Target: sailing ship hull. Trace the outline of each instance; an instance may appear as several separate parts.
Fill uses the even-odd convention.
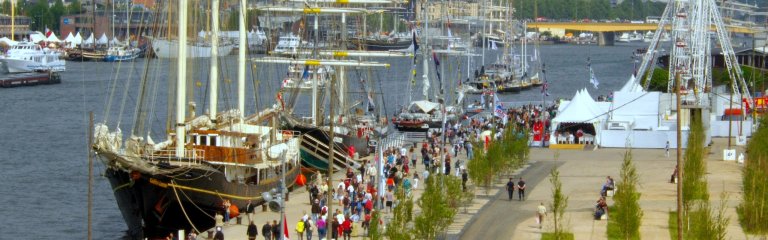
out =
[[[155,56],[159,58],[178,58],[178,41],[170,41],[162,39],[152,39],[152,47],[154,51]],[[187,45],[187,52],[188,50],[187,58],[211,58],[211,46]],[[226,56],[230,54],[234,48],[234,45],[221,45],[218,49],[218,56]]]
[[[180,229],[190,230],[197,229],[201,231],[212,228],[215,223],[212,217],[218,212],[222,211],[222,196],[230,200],[233,205],[242,210],[247,203],[245,199],[227,198],[228,195],[237,196],[260,196],[262,192],[266,192],[278,187],[279,181],[266,180],[256,183],[249,181],[242,183],[226,181],[226,177],[222,171],[211,171],[200,169],[194,169],[181,173],[177,176],[141,174],[135,171],[129,172],[124,169],[108,167],[105,174],[111,185],[119,208],[128,227],[128,237],[132,239],[140,239],[166,236],[170,233],[174,233]],[[292,167],[286,174],[286,184],[290,187],[300,171],[299,165]],[[263,204],[264,200],[258,199],[254,200],[254,204]]]
[[[133,60],[139,57],[142,54],[138,51],[137,51],[130,54],[122,55],[107,55],[104,57],[104,61],[107,62],[112,62],[129,61]]]
[[[4,58],[0,60],[4,63],[7,72],[12,73],[23,73],[28,72],[45,71],[60,72],[66,70],[66,65],[65,61],[57,58],[53,60],[45,62],[39,62],[27,60],[19,59]]]
[[[330,142],[330,137],[328,132],[314,127],[295,125],[288,128],[301,133],[300,154],[303,166],[317,169],[323,171],[328,169],[328,150],[327,143]],[[339,134],[338,133],[333,136],[336,140],[334,146],[335,151],[334,156],[334,163],[335,169],[344,169],[351,163],[347,163],[348,159],[348,150],[349,146],[353,146],[361,158],[370,154],[368,147],[368,141],[365,137],[361,137]],[[324,144],[326,147],[319,147],[318,144]]]
[[[391,42],[384,40],[379,41],[377,40],[359,40],[354,42],[356,47],[353,49],[364,49],[374,51],[399,50],[406,49],[412,44],[412,40]]]

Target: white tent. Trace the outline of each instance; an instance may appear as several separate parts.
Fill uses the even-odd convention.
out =
[[[71,44],[72,44],[73,47],[77,46],[83,43],[83,39],[80,33],[78,32],[74,37],[74,39]]]
[[[98,40],[97,39],[97,44],[108,44],[109,40],[105,33],[104,32]]]
[[[81,43],[83,43],[89,45],[93,45],[95,40],[94,34],[92,32],[89,37]]]
[[[659,104],[660,92],[614,92],[613,108],[615,110],[612,113],[608,122],[626,123],[627,127],[632,129],[630,130],[655,130],[659,125]],[[618,126],[622,124],[617,124]]]
[[[56,33],[51,32],[51,34],[47,37],[45,41],[50,42],[61,42],[61,40],[54,34]]]
[[[600,124],[604,122],[606,118],[605,113],[591,97],[585,88],[584,90],[579,90],[567,106],[562,109],[552,121],[552,135],[550,138],[551,144],[557,144],[557,138],[556,133],[559,129],[561,124],[566,123],[579,123],[592,124],[595,131],[594,142],[599,145],[599,138]]]
[[[422,101],[416,101],[411,104],[410,108],[413,113],[415,109],[416,110],[417,110],[424,113],[428,113],[438,108],[440,104],[424,100],[420,100]]]
[[[123,44],[120,40],[115,37],[114,39],[113,37],[112,41],[111,39],[109,43],[112,45],[121,45]]]
[[[37,43],[46,39],[45,35],[42,33],[38,31],[34,31],[36,32],[31,33],[29,39],[32,43]]]
[[[66,42],[66,47],[71,48],[75,46],[75,42],[76,40],[72,33],[70,32],[67,36],[63,41]]]
[[[14,46],[18,44],[18,42],[10,39],[6,37],[2,37],[1,39],[0,37],[0,42],[7,44],[9,46]]]
[[[642,87],[639,83],[634,75],[633,74],[630,78],[619,91],[620,92],[645,92]]]

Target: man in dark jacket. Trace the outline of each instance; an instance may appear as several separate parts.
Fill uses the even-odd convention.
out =
[[[280,224],[278,224],[277,220],[273,220],[273,223],[271,228],[272,232],[272,237],[274,240],[281,239],[280,232],[281,227]]]
[[[271,226],[268,220],[263,226],[262,229],[262,234],[265,238],[265,240],[270,240],[272,239],[271,235],[272,231],[271,230]]]
[[[251,200],[248,200],[248,203],[245,208],[245,212],[247,217],[248,222],[252,222],[255,220],[254,216],[254,212],[256,205],[257,204],[253,204]]]
[[[248,239],[251,240],[255,240],[258,235],[258,228],[252,220],[248,226],[247,231]]]

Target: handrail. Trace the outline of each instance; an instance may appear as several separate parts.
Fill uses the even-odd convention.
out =
[[[201,149],[185,149],[183,157],[175,157],[175,148],[169,148],[169,149],[154,151],[146,157],[151,161],[158,161],[161,159],[166,159],[170,161],[180,162],[187,163],[188,166],[200,164],[204,159],[205,155],[205,151]]]

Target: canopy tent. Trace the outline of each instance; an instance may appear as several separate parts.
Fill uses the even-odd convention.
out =
[[[0,42],[1,42],[9,46],[14,46],[18,44],[18,42],[10,39],[6,37],[2,37],[1,39],[0,37]]]
[[[416,112],[429,113],[434,110],[438,108],[440,105],[439,103],[436,103],[424,100],[419,100],[421,101],[416,101],[411,104],[409,108],[410,112]]]
[[[66,47],[71,48],[75,47],[76,45],[75,43],[76,39],[71,32],[67,35],[67,37],[62,41],[66,42]]]
[[[599,126],[606,118],[605,111],[602,110],[585,89],[577,91],[577,92],[573,98],[557,115],[552,121],[552,125],[550,141],[551,144],[557,144],[557,135],[558,131],[563,131],[562,127],[569,127],[564,131],[573,132],[577,129],[581,129],[591,134],[591,131],[594,131],[594,140],[595,144],[599,144]]]
[[[45,41],[50,42],[61,42],[61,40],[54,34],[56,33],[51,32],[49,36],[45,39]]]
[[[73,46],[77,46],[83,43],[83,39],[80,33],[78,31],[77,33],[74,37],[73,44]]]
[[[613,111],[610,115],[608,122],[618,124],[609,124],[609,126],[617,126],[613,129],[620,129],[617,127],[626,125],[627,130],[654,130],[658,128],[659,124],[659,104],[660,92],[623,92],[619,91],[614,93],[614,98],[612,107]]]
[[[636,77],[635,77],[633,73],[630,78],[623,86],[619,91],[620,92],[645,92],[638,82]]]
[[[37,43],[41,41],[44,41],[46,38],[44,34],[38,31],[34,31],[36,32],[31,33],[29,38],[30,42],[35,43]]]
[[[122,45],[123,43],[115,37],[116,38],[114,38],[108,42],[112,45]]]
[[[109,40],[105,33],[103,33],[99,39],[98,39],[96,43],[99,44],[108,44],[109,42]]]
[[[92,32],[89,37],[82,42],[84,44],[89,45],[93,45],[95,40],[94,34]]]

